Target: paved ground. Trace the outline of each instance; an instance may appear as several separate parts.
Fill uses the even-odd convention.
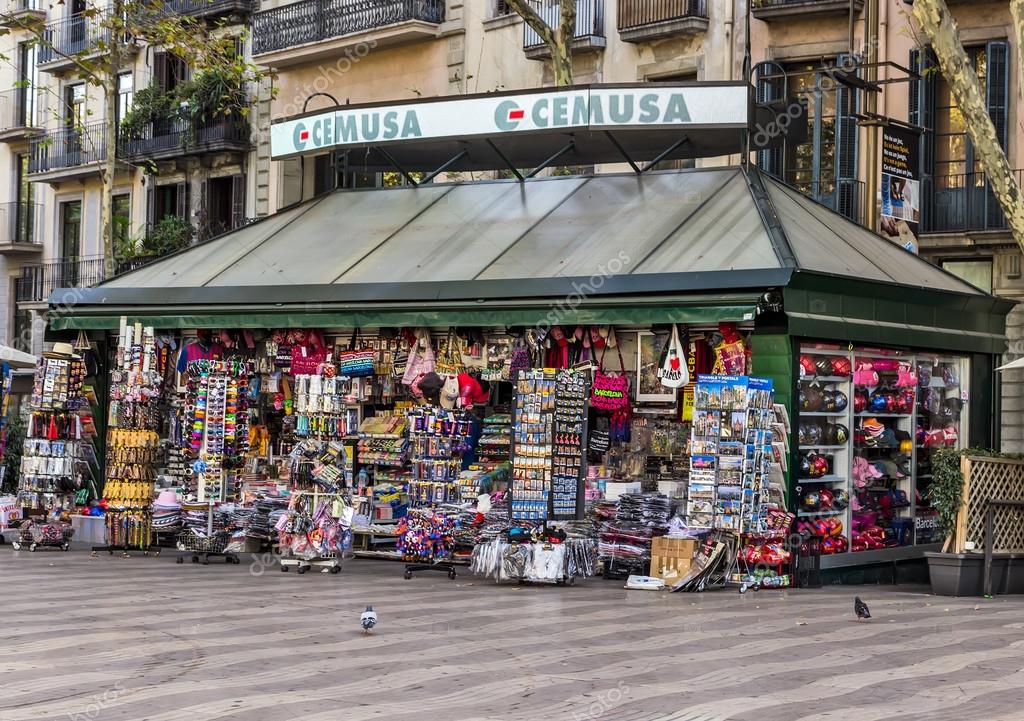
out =
[[[87,552],[15,552],[0,546],[1,617],[5,627],[0,652],[0,720],[62,719],[175,721],[201,719],[325,721],[492,720],[721,721],[927,719],[1024,719],[1024,596],[994,599],[945,599],[906,587],[831,588],[818,591],[674,594],[622,590],[621,583],[596,579],[575,587],[511,587],[462,575],[454,581],[430,572],[404,581],[400,564],[352,560],[341,575],[280,573],[277,567],[175,564],[172,556],[90,559]],[[357,619],[367,602],[376,604],[381,622],[375,635],[362,635]],[[855,591],[870,603],[875,619],[858,624],[851,611]]]

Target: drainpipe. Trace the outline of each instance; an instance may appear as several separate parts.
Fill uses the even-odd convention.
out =
[[[725,73],[724,80],[731,81],[733,77],[734,39],[733,35],[734,25],[734,20],[735,0],[729,0],[725,3],[726,7],[726,16],[724,22],[725,40],[724,44],[725,62]]]
[[[878,159],[878,128],[868,126],[865,143],[867,170],[865,182],[867,214],[865,220],[868,228],[876,232],[878,223],[877,212],[877,199],[879,164]],[[877,80],[877,67],[879,34],[879,0],[866,0],[865,25],[864,38],[867,50],[866,80],[870,83]],[[864,96],[867,114],[874,114],[877,109],[877,93],[865,92]]]

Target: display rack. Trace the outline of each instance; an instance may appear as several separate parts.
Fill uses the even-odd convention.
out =
[[[460,502],[459,481],[463,454],[468,447],[471,426],[471,422],[466,412],[449,410],[439,407],[428,406],[411,410],[409,416],[409,446],[412,475],[408,489],[410,504],[414,507],[437,507],[441,505]]]
[[[299,575],[304,574],[314,566],[332,574],[339,574],[342,569],[342,554],[346,545],[351,545],[351,533],[350,526],[353,514],[346,495],[341,493],[308,492],[298,491],[293,494],[293,502],[289,509],[288,522],[294,530],[281,533],[279,549],[281,553],[280,564],[283,573],[294,567]],[[299,538],[299,545],[305,544],[304,555],[295,555],[296,544],[294,539],[286,545],[283,539],[288,535]],[[335,543],[329,542],[331,533],[335,534]]]

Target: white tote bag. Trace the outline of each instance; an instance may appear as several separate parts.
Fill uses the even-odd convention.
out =
[[[685,350],[680,341],[677,324],[673,324],[670,342],[661,367],[658,372],[658,376],[662,385],[666,387],[675,389],[687,385],[690,379],[687,366]]]

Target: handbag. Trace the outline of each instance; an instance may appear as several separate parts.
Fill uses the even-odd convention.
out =
[[[311,349],[304,345],[294,345],[291,350],[291,356],[290,367],[293,375],[313,375],[318,373],[328,357],[328,352],[326,348]]]
[[[662,385],[668,388],[676,389],[689,384],[689,372],[685,359],[684,346],[680,341],[677,324],[673,324],[671,337],[662,363],[657,374]]]
[[[392,374],[395,379],[401,379],[404,375],[407,366],[409,361],[409,352],[398,347],[392,354]]]
[[[409,351],[406,367],[401,380],[403,385],[412,386],[415,381],[424,375],[435,371],[435,357],[429,333],[426,329],[417,329],[416,334],[416,339]]]
[[[617,349],[620,362],[620,372],[616,374],[605,373],[603,363],[606,347],[602,352],[598,368],[595,372],[591,392],[591,406],[599,410],[615,412],[629,407],[629,380],[625,370],[621,349]]]
[[[462,363],[461,340],[450,330],[445,344],[438,355],[435,366],[435,372],[442,377],[447,376],[456,376],[462,372]]]
[[[532,367],[529,349],[524,338],[520,337],[516,341],[511,350],[509,357],[509,371],[508,376],[510,380],[515,381],[520,370],[526,370]]]
[[[375,351],[368,347],[360,346],[360,342],[358,329],[354,329],[350,341],[348,350],[342,351],[338,354],[339,375],[351,378],[374,376],[374,369]]]

